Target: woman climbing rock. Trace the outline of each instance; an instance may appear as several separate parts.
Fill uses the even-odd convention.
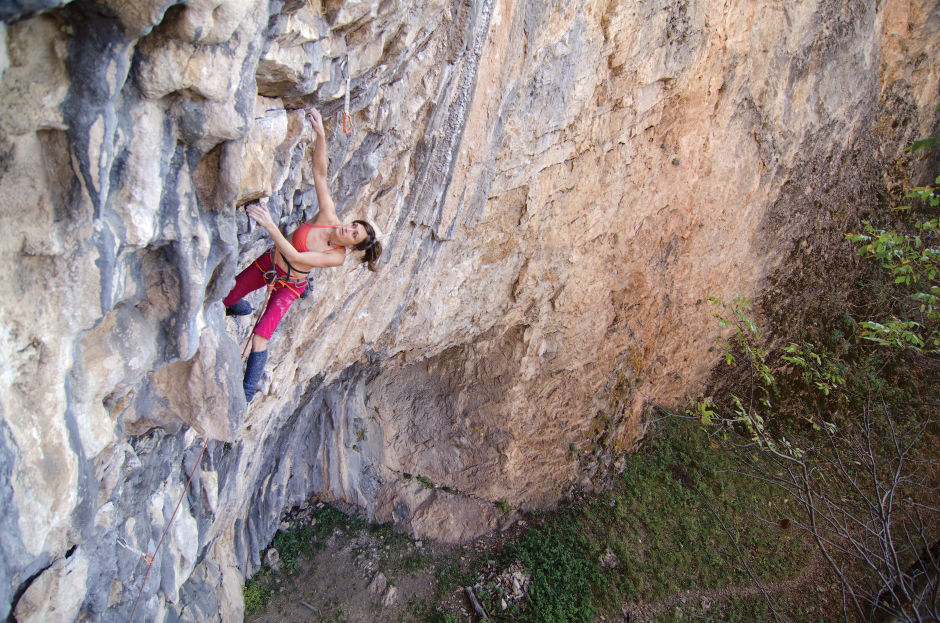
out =
[[[268,210],[266,198],[247,208],[249,216],[267,230],[274,244],[236,277],[235,286],[223,300],[228,315],[249,315],[253,309],[243,298],[246,294],[266,285],[272,288],[267,304],[255,326],[251,338],[252,349],[247,361],[243,384],[246,400],[251,401],[261,377],[267,357],[267,345],[275,329],[289,307],[306,290],[308,274],[314,269],[343,265],[350,249],[363,252],[362,260],[372,271],[382,249],[375,226],[364,220],[356,220],[346,225],[340,222],[327,186],[327,149],[322,117],[316,109],[308,109],[305,114],[311,122],[317,136],[313,156],[313,177],[319,205],[319,210],[315,218],[300,225],[292,234],[289,240],[279,230]]]

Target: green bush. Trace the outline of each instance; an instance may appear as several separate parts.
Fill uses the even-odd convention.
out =
[[[288,573],[296,571],[303,556],[313,553],[315,546],[315,529],[311,525],[285,531],[278,531],[275,535],[271,545],[278,551],[282,568]]]

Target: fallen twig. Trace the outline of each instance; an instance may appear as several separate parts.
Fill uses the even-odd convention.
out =
[[[489,617],[484,609],[477,599],[471,587],[468,586],[464,589],[473,606],[477,613],[481,616],[484,621],[489,621]]]

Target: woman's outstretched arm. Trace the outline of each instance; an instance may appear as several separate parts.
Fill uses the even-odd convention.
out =
[[[279,252],[288,263],[294,265],[305,265],[313,267],[331,267],[341,265],[344,260],[345,254],[339,253],[314,251],[300,252],[288,241],[272,218],[267,207],[268,200],[266,197],[259,200],[259,204],[251,204],[247,206],[248,215],[267,230]]]
[[[329,193],[327,182],[328,165],[327,148],[327,143],[321,115],[315,108],[310,108],[305,112],[306,118],[310,120],[317,138],[314,148],[313,159],[313,171],[314,181],[319,207],[319,211],[313,223],[317,224],[332,225],[340,222],[337,216],[334,203]]]

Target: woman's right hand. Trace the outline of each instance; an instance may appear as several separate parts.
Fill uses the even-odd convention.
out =
[[[312,108],[307,109],[305,113],[306,118],[310,120],[316,134],[320,137],[324,137],[325,133],[322,120],[322,116],[316,108],[310,107]]]
[[[257,204],[249,204],[246,209],[249,216],[267,230],[276,226],[267,206],[268,202],[268,197],[262,197]]]

